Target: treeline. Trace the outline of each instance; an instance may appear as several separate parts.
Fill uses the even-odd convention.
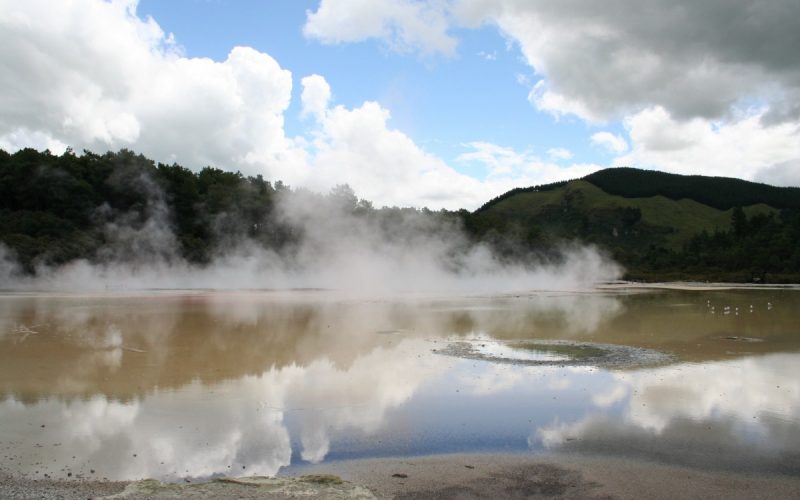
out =
[[[143,156],[126,150],[102,155],[86,152],[80,156],[68,151],[60,156],[25,148],[12,155],[0,150],[0,239],[13,253],[26,272],[33,272],[36,264],[58,265],[80,258],[93,259],[103,257],[98,254],[109,242],[109,224],[137,229],[154,220],[169,221],[183,257],[194,262],[201,262],[208,258],[213,239],[220,236],[219,228],[224,228],[225,234],[252,233],[253,224],[264,219],[272,209],[274,195],[282,186],[274,186],[260,177],[249,177],[208,167],[197,173],[177,165],[156,164]],[[217,216],[223,213],[233,215],[220,221]]]
[[[303,227],[277,210],[279,198],[294,197],[294,205],[307,202],[310,210],[331,210],[379,220],[370,221],[388,235],[406,218],[418,215],[430,219],[432,231],[439,223],[458,224],[459,213],[423,209],[388,207],[376,210],[368,200],[359,200],[348,186],[342,185],[323,195],[288,187],[280,181],[271,182],[260,176],[250,176],[210,167],[194,172],[179,165],[158,163],[128,150],[99,155],[87,151],[78,156],[69,150],[61,156],[24,148],[13,154],[0,150],[0,243],[7,248],[25,273],[34,274],[38,265],[56,266],[78,259],[97,261],[133,258],[137,253],[164,259],[178,258],[197,264],[206,263],[226,249],[246,241],[277,252],[289,252],[302,238]]]
[[[564,186],[570,181],[560,181],[542,185],[538,185],[527,187],[514,188],[492,199],[485,203],[474,212],[476,213],[483,212],[502,201],[519,194],[534,192],[550,191]]]
[[[787,199],[800,188],[776,188],[737,180],[690,176],[686,177],[632,169],[608,169],[585,178],[627,197],[657,192],[665,196],[702,198],[718,206],[766,203],[782,210],[748,217],[736,207],[729,228],[697,234],[681,248],[671,248],[662,242],[674,228],[646,224],[638,207],[585,208],[580,192],[566,192],[558,204],[545,206],[538,214],[525,212],[524,207],[511,213],[486,209],[499,201],[521,193],[556,190],[568,185],[564,182],[514,190],[492,200],[475,212],[388,207],[376,208],[342,184],[323,196],[253,176],[208,167],[195,172],[176,164],[158,163],[128,150],[100,155],[88,152],[78,156],[69,150],[61,155],[27,149],[10,154],[0,150],[0,242],[27,273],[35,273],[38,265],[57,266],[80,258],[95,261],[122,259],[142,254],[203,264],[243,240],[289,256],[303,237],[303,223],[286,217],[280,207],[300,206],[324,219],[328,212],[350,214],[389,243],[422,232],[463,236],[465,246],[483,242],[503,261],[528,262],[531,256],[554,258],[565,241],[592,243],[605,250],[628,270],[626,278],[648,280],[682,279],[771,282],[800,280],[800,197]]]
[[[800,209],[784,209],[778,214],[760,214],[748,218],[740,206],[733,210],[730,228],[712,233],[704,231],[696,235],[680,251],[672,251],[662,247],[652,247],[634,258],[629,265],[632,277],[645,278],[659,276],[677,279],[701,279],[742,282],[798,282],[800,278]]]
[[[738,206],[746,206],[763,203],[779,209],[788,208],[800,209],[800,188],[792,187],[779,187],[732,178],[692,175],[688,176],[624,167],[600,170],[583,178],[609,194],[632,198],[652,197],[660,195],[673,200],[691,199],[712,207],[725,210]]]

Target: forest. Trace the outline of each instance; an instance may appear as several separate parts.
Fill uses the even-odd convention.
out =
[[[316,208],[330,203],[391,235],[398,220],[411,216],[428,221],[423,230],[434,231],[456,227],[470,244],[485,244],[500,258],[516,262],[556,255],[559,248],[576,242],[594,244],[626,268],[625,278],[639,280],[717,280],[747,282],[800,282],[800,189],[775,187],[734,179],[679,175],[625,168],[606,169],[579,180],[512,190],[490,201],[474,212],[374,206],[367,200],[359,199],[347,185],[341,185],[322,195],[288,186],[279,181],[208,167],[196,172],[179,165],[158,163],[129,150],[99,154],[67,150],[62,156],[25,148],[12,154],[0,150],[0,247],[28,274],[35,274],[39,265],[56,266],[78,259],[94,261],[126,257],[118,252],[169,253],[168,249],[132,238],[127,246],[110,256],[108,238],[124,239],[126,228],[141,228],[148,224],[167,227],[178,248],[178,257],[201,266],[229,242],[247,240],[278,252],[289,253],[302,236],[300,229],[280,213],[279,200],[290,198]],[[653,200],[659,200],[658,213],[674,204],[687,216],[665,220],[649,217]],[[703,222],[702,214],[712,214],[717,222]]]

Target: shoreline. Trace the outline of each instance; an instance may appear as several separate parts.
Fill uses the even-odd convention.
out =
[[[769,291],[800,291],[800,283],[766,284],[731,282],[678,281],[616,281],[595,283],[592,287],[572,289],[568,288],[539,288],[502,292],[457,290],[425,291],[401,290],[387,292],[383,298],[414,299],[462,298],[466,299],[485,298],[501,298],[526,296],[544,293],[585,293],[663,290],[688,291],[762,290]],[[343,290],[319,288],[128,288],[115,288],[103,290],[75,290],[39,288],[0,288],[0,297],[16,298],[33,297],[64,298],[140,298],[163,297],[195,297],[212,296],[235,297],[245,295],[270,295],[280,298],[289,295],[295,297],[310,296],[317,300],[323,298],[359,298],[360,294],[353,294]]]
[[[244,478],[190,483],[161,483],[151,480],[140,481],[48,480],[18,477],[0,469],[0,498],[100,498],[111,496],[118,498],[191,498],[215,496],[233,496],[241,498],[291,498],[301,487],[305,498],[365,498],[365,488],[378,498],[516,498],[549,497],[580,499],[589,498],[654,499],[697,498],[712,499],[797,498],[800,493],[800,476],[709,470],[620,458],[579,455],[551,454],[545,455],[476,453],[346,460],[291,466],[272,479]]]
[[[700,469],[624,458],[570,454],[547,454],[543,455],[467,453],[404,458],[361,459],[298,467],[297,472],[304,474],[326,472],[367,487],[379,498],[527,498],[540,496],[577,499],[588,498],[652,499],[699,498],[709,499],[796,498],[800,495],[800,476],[794,476]]]

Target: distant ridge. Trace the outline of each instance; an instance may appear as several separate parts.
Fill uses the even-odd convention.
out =
[[[474,238],[489,242],[503,255],[515,255],[528,249],[554,248],[566,240],[597,245],[626,268],[625,279],[660,280],[698,280],[750,282],[800,282],[800,187],[779,187],[732,178],[695,175],[687,176],[633,168],[620,167],[602,170],[579,179],[511,190],[491,200],[474,212],[464,215],[465,227]]]
[[[500,195],[490,200],[477,209],[474,213],[479,213],[488,209],[500,202],[516,195],[526,193],[551,191],[566,185],[573,180],[566,180],[552,183],[521,188],[515,188]]]
[[[158,164],[129,150],[99,155],[86,151],[80,157],[69,151],[59,156],[29,149],[10,154],[0,150],[0,273],[35,275],[42,266],[52,268],[80,259],[94,262],[137,257],[142,244],[165,259],[180,259],[202,267],[231,242],[244,241],[272,251],[292,253],[303,233],[280,217],[275,202],[290,195],[314,210],[339,207],[368,224],[377,221],[382,235],[393,235],[408,213],[427,222],[419,228],[462,228],[468,244],[484,244],[499,261],[526,265],[559,260],[566,245],[592,245],[625,267],[625,279],[800,283],[800,187],[780,187],[724,177],[686,176],[632,168],[610,168],[579,179],[513,189],[489,201],[476,211],[436,211],[387,207],[376,209],[367,200],[361,200],[345,185],[326,195],[312,195],[287,188],[283,183],[207,167],[196,173],[179,165]],[[160,245],[161,231],[149,236],[151,221],[171,235],[169,245]],[[123,241],[117,236],[119,223],[126,228]]]
[[[779,209],[786,208],[800,208],[800,187],[779,187],[733,178],[696,175],[683,175],[626,167],[617,167],[599,171],[582,178],[608,193],[629,198],[640,198],[660,195],[674,200],[691,199],[712,207],[725,210],[738,206],[746,206],[763,203]]]
[[[748,206],[762,203],[778,209],[789,208],[800,208],[800,187],[779,187],[735,178],[695,175],[684,175],[627,167],[615,167],[601,170],[581,178],[522,188],[515,188],[492,199],[476,210],[476,214],[484,211],[504,200],[519,194],[526,193],[551,191],[562,187],[575,180],[585,180],[609,194],[629,198],[646,198],[656,196],[662,196],[674,200],[689,199],[720,210],[726,210],[738,206]]]

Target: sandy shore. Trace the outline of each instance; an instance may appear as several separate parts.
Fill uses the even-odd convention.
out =
[[[203,498],[226,497],[251,498],[292,498],[298,495],[298,484],[302,483],[302,497],[307,498],[364,498],[364,486],[378,498],[420,499],[453,498],[472,498],[663,499],[698,498],[709,499],[800,498],[800,476],[758,475],[689,469],[682,467],[618,459],[571,456],[551,456],[466,454],[408,458],[367,459],[294,467],[279,478],[280,486],[265,481],[261,486],[252,481],[206,484],[159,485],[153,482],[128,483],[124,482],[35,480],[15,477],[0,471],[0,498],[97,498],[121,494],[125,498]],[[296,478],[308,474],[340,476],[345,482],[333,497],[327,483]]]
[[[350,461],[301,468],[300,473],[326,472],[366,486],[379,498],[527,498],[531,497],[649,499],[701,498],[706,499],[800,498],[800,476],[769,476],[707,471],[629,460],[572,456],[552,456],[467,454],[401,459],[377,459]]]

